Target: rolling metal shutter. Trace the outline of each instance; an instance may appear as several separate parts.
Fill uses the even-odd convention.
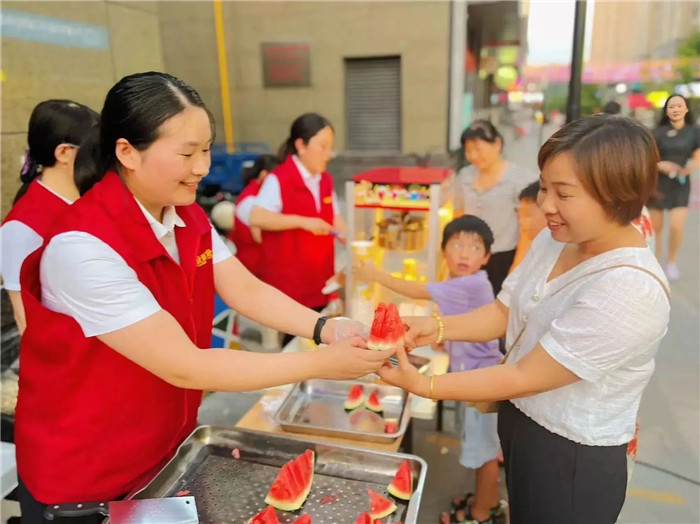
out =
[[[351,151],[368,151],[401,152],[401,78],[400,57],[385,57],[387,58],[345,59],[345,82],[347,149]]]

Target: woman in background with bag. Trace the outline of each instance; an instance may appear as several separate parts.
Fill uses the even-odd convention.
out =
[[[626,447],[633,437],[641,395],[653,372],[655,354],[667,329],[670,306],[665,274],[640,233],[631,224],[656,185],[658,152],[649,131],[627,119],[596,116],[572,122],[553,135],[541,148],[538,160],[541,172],[538,204],[547,218],[548,228],[537,237],[524,261],[507,279],[495,302],[463,315],[443,318],[417,317],[403,319],[410,328],[406,338],[410,347],[448,340],[486,341],[506,335],[508,352],[505,365],[429,378],[421,376],[408,364],[404,351],[398,350],[399,366],[386,365],[379,372],[384,380],[424,397],[477,402],[507,400],[499,406],[499,434],[504,455],[512,523],[615,522],[623,505],[627,482]]]

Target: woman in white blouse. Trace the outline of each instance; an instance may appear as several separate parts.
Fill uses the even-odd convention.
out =
[[[640,233],[631,225],[656,184],[658,152],[650,134],[640,125],[619,117],[595,116],[572,122],[553,135],[541,148],[538,160],[541,172],[538,202],[547,219],[548,227],[536,239],[524,262],[507,279],[496,301],[466,314],[446,318],[407,317],[409,347],[447,340],[487,341],[506,335],[509,350],[505,365],[429,378],[418,375],[400,350],[398,367],[386,366],[379,372],[383,379],[427,398],[479,402],[511,399],[499,405],[499,433],[504,453],[512,523],[615,522],[623,504],[627,482],[625,452],[627,444],[633,437],[641,395],[653,372],[655,354],[667,329],[670,307],[667,285],[662,269]]]

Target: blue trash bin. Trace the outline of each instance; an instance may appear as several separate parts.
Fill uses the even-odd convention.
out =
[[[236,195],[243,190],[242,170],[247,164],[251,164],[262,154],[270,152],[266,143],[235,143],[236,153],[227,153],[225,143],[216,143],[212,145],[210,174],[201,181],[205,192],[209,188],[216,189]]]

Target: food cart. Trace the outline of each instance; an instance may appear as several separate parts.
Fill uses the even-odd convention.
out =
[[[345,260],[346,268],[351,268],[359,261],[370,259],[382,270],[408,280],[431,282],[442,279],[444,271],[440,246],[441,231],[453,216],[451,193],[451,170],[439,168],[407,167],[380,167],[359,174],[346,183],[347,213],[347,250]],[[433,306],[427,301],[416,301],[402,297],[379,285],[356,281],[348,269],[346,285],[346,310],[350,317],[371,325],[375,305],[381,301],[396,303],[402,316],[431,314]]]

